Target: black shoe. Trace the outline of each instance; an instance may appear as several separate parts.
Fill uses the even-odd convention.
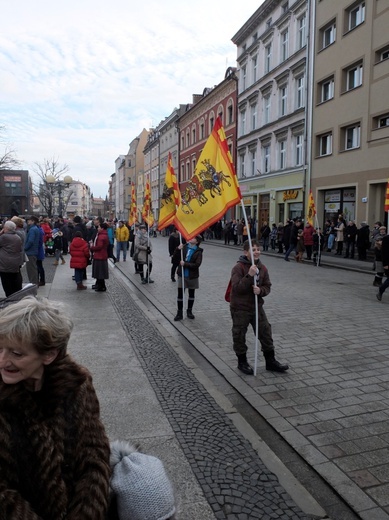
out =
[[[187,317],[190,319],[194,319],[195,317],[192,312],[193,311],[188,309],[187,312]]]
[[[382,300],[382,293],[378,291],[376,295],[377,300],[380,301]]]
[[[173,282],[176,282],[176,279],[175,278],[171,278],[172,283]]]
[[[97,287],[99,288],[95,288],[95,292],[106,292],[107,288],[106,290],[106,287]]]
[[[175,317],[174,316],[174,321],[179,321],[183,319],[183,315],[182,311],[178,311]]]
[[[92,289],[96,289],[99,287],[95,284],[93,284],[92,287]]]
[[[266,360],[266,370],[270,371],[279,372],[284,372],[288,370],[289,366],[285,363],[284,365],[280,363],[274,358]]]
[[[247,375],[253,375],[253,369],[249,364],[247,361],[242,361],[238,362],[238,369]]]

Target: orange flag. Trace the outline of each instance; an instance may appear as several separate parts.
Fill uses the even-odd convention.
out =
[[[384,210],[385,212],[389,212],[389,181],[387,184],[386,190],[385,203]]]
[[[173,222],[177,207],[180,203],[180,199],[181,199],[176,175],[173,167],[171,154],[169,151],[167,167],[163,191],[161,198],[160,207],[158,230],[161,230],[165,228]]]
[[[211,133],[203,149],[196,166],[194,174],[181,194],[181,202],[177,210],[173,223],[185,238],[189,240],[203,231],[222,218],[227,210],[241,201],[241,195],[239,186],[225,134],[220,117],[218,117]]]
[[[129,226],[132,226],[137,220],[137,204],[135,190],[135,186],[133,182],[131,185],[131,203],[129,219],[128,224],[129,222]]]
[[[144,195],[144,201],[142,209],[142,216],[143,220],[147,223],[149,227],[153,225],[154,221],[154,217],[152,212],[151,197],[149,178],[148,180],[147,178],[146,183]]]
[[[313,197],[312,191],[310,189],[309,193],[308,204],[307,220],[312,226],[314,223],[314,218],[316,214],[316,210],[315,203]]]

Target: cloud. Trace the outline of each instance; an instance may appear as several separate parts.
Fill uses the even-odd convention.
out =
[[[114,161],[119,155],[127,153],[129,144],[142,130],[158,124],[179,104],[191,102],[192,94],[222,82],[227,66],[235,66],[236,50],[230,39],[258,7],[258,1],[247,0],[232,12],[222,0],[198,0],[192,10],[186,2],[174,0],[144,2],[132,7],[128,1],[114,0],[108,3],[98,0],[69,1],[59,3],[43,0],[16,0],[2,7],[2,32],[0,38],[0,69],[2,73],[2,85],[0,91],[0,125],[4,125],[24,167],[31,169],[32,164],[54,155],[69,166],[71,176],[90,185],[95,195],[106,197],[110,175],[114,172]]]

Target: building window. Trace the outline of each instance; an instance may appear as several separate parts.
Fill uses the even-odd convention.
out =
[[[190,162],[187,162],[186,167],[186,180],[189,180],[191,176],[190,173]]]
[[[192,175],[193,177],[196,167],[196,159],[194,159],[196,158],[192,159]]]
[[[303,135],[297,135],[295,138],[295,162],[296,166],[299,166],[303,164]]]
[[[289,53],[289,34],[288,30],[285,30],[281,35],[281,62],[285,61],[288,57]]]
[[[321,157],[326,156],[332,154],[332,133],[325,133],[327,134],[319,135],[317,138],[317,155]]]
[[[232,104],[229,104],[228,108],[227,106],[228,122],[229,125],[233,123],[233,108]]]
[[[263,97],[263,124],[266,124],[270,122],[271,99],[271,98],[270,94],[267,95]]]
[[[214,126],[214,121],[215,121],[213,116],[212,115],[209,119],[209,134],[211,134]]]
[[[186,134],[186,147],[189,147],[190,145],[190,136],[189,129]]]
[[[266,74],[267,73],[271,70],[271,62],[272,48],[271,44],[268,44],[265,48],[265,66],[264,70]]]
[[[305,78],[306,77],[302,76],[296,79],[296,109],[298,109],[304,107],[305,103]]]
[[[251,176],[255,176],[256,172],[256,152],[255,150],[251,150],[250,153],[251,171]]]
[[[348,68],[343,71],[344,91],[348,91],[358,87],[362,85],[363,69],[363,64],[359,63]]]
[[[240,136],[244,135],[246,130],[246,110],[242,110],[240,114]]]
[[[386,60],[389,58],[389,46],[385,46],[385,47],[378,50],[375,54],[375,59],[376,63]]]
[[[326,79],[319,83],[319,98],[320,102],[324,102],[334,98],[334,79],[335,78],[331,77]]]
[[[344,150],[350,150],[355,149],[360,147],[360,123],[354,125],[346,127],[341,130],[341,134],[343,137],[344,146]]]
[[[257,104],[253,104],[250,108],[251,112],[251,130],[255,130],[257,127]]]
[[[281,170],[286,168],[286,140],[281,140],[283,141],[279,141],[279,169],[281,169]]]
[[[373,119],[373,128],[376,129],[380,128],[389,127],[389,113],[387,114],[381,115],[374,118]]]
[[[281,117],[287,114],[287,87],[286,85],[282,87],[281,86],[279,91],[280,99],[280,115]]]
[[[247,85],[246,86],[246,82],[247,68],[245,64],[241,69],[241,92],[245,90]]]
[[[205,138],[204,128],[204,124],[202,123],[201,122],[200,129],[200,138],[203,139]]]
[[[196,140],[196,135],[195,128],[193,128],[192,131],[192,144],[195,144]]]
[[[257,80],[258,68],[258,57],[256,54],[252,59],[252,70],[253,82],[254,84]]]
[[[335,20],[328,25],[324,28],[320,30],[321,40],[321,49],[323,49],[334,43],[336,39],[336,25]]]
[[[263,167],[262,169],[264,173],[269,173],[270,171],[270,144],[268,144],[263,146]]]
[[[239,174],[240,178],[244,178],[246,177],[245,172],[245,156],[246,155],[242,154],[240,155],[239,156]]]
[[[348,10],[348,30],[352,30],[353,29],[364,22],[365,20],[365,2],[361,2]]]
[[[297,45],[297,50],[298,50],[305,46],[306,42],[306,14],[303,15],[303,16],[298,19],[298,24]]]
[[[266,22],[266,28],[269,29],[271,27],[272,23],[272,18],[269,18]]]

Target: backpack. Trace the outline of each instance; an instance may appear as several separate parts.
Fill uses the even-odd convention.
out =
[[[231,294],[232,286],[231,277],[227,286],[224,298],[226,302],[230,302],[231,300]],[[243,270],[242,272],[244,272],[244,268],[242,263],[241,265]]]

